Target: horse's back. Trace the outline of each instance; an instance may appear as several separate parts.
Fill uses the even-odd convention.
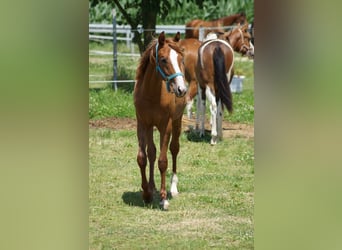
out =
[[[187,23],[186,22],[186,27],[185,38],[197,38],[198,40],[199,35],[199,31],[198,29],[205,21],[199,19],[195,19],[191,21]]]
[[[199,58],[201,61],[202,68],[205,68],[205,64],[211,64],[212,66],[212,59],[215,48],[220,47],[223,53],[226,60],[226,63],[232,63],[234,56],[233,58],[234,53],[232,48],[229,44],[229,43],[220,39],[212,39],[214,40],[209,40],[204,43],[200,46],[198,50],[198,54]]]

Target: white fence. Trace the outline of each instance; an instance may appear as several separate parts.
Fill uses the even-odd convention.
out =
[[[140,54],[136,53],[135,54],[133,41],[134,35],[134,31],[143,32],[143,29],[141,25],[138,26],[136,30],[132,30],[131,25],[115,25],[116,27],[115,31],[117,35],[116,36],[116,40],[121,41],[126,41],[127,48],[130,48],[131,53],[117,53],[117,55],[126,56],[140,56]],[[89,40],[109,40],[113,41],[113,24],[89,24]],[[192,28],[186,28],[185,25],[156,25],[155,33],[160,33],[163,31],[168,34],[175,34],[178,32],[185,34],[186,29],[194,29]],[[116,57],[113,52],[102,51],[98,51],[92,50],[94,51],[89,51],[89,55],[113,55],[115,61]],[[110,81],[103,81],[99,80],[97,81],[93,81],[89,80],[89,83],[112,83],[116,84],[116,82],[134,82],[134,80]],[[219,27],[222,28],[231,28],[234,26],[227,26],[225,27]],[[218,27],[207,27],[204,29],[209,29],[216,28]],[[104,35],[108,33],[110,35]]]
[[[103,35],[104,34],[113,34],[113,24],[89,24],[89,40],[113,40],[113,36]],[[132,44],[132,40],[134,37],[134,31],[130,25],[116,25],[116,34],[122,34],[121,36],[117,36],[117,40],[122,41],[126,41],[126,45],[132,49],[134,53],[134,50]],[[175,34],[178,32],[185,35],[185,25],[156,25],[156,33],[159,33],[163,31],[168,34]],[[137,28],[138,32],[142,33],[143,29],[140,24]],[[100,34],[102,35],[95,35]]]
[[[115,40],[122,41],[126,41],[127,48],[130,48],[131,53],[117,53],[117,55],[124,56],[140,56],[140,54],[134,52],[134,45],[132,41],[134,37],[134,31],[143,32],[143,29],[141,25],[137,26],[137,30],[132,30],[131,25],[116,25],[116,29],[115,31],[117,35]],[[89,40],[113,40],[113,24],[89,24]],[[168,34],[175,34],[178,32],[185,35],[185,25],[156,25],[156,33],[159,33],[163,31]],[[134,80],[115,80],[117,81],[111,80],[112,81],[106,80],[89,80],[89,84],[96,83],[111,83],[130,82],[134,82]],[[89,51],[89,55],[98,55],[102,56],[109,55],[113,55],[113,52],[93,50]]]

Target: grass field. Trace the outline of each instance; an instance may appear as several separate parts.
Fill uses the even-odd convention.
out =
[[[90,164],[89,189],[89,231],[90,249],[206,249],[210,247],[215,247],[223,249],[253,249],[253,222],[254,190],[253,186],[254,172],[253,139],[239,138],[226,139],[212,148],[207,141],[197,142],[188,141],[186,134],[182,134],[178,173],[180,195],[170,201],[170,206],[168,211],[159,210],[159,201],[157,193],[152,205],[144,205],[141,196],[141,187],[140,172],[136,162],[137,144],[136,131],[114,131],[102,129],[91,129],[89,135],[89,160]],[[156,167],[155,172],[157,189],[160,185],[159,171]],[[169,191],[170,168],[168,171],[168,181],[167,186]],[[159,134],[155,132],[155,139],[159,138]]]
[[[210,134],[202,139],[193,133],[182,133],[180,140],[181,147],[178,159],[179,197],[170,199],[169,211],[162,211],[159,207],[159,197],[156,193],[153,204],[145,205],[142,200],[140,171],[136,161],[137,147],[136,130],[121,130],[89,128],[89,249],[207,249],[212,247],[220,249],[253,249],[254,234],[253,225],[254,191],[254,138],[237,135],[223,140],[213,147],[209,145]],[[135,118],[132,93],[133,84],[121,84],[117,93],[110,89],[92,85],[89,91],[89,119],[97,119],[112,117],[124,117]],[[236,123],[254,124],[254,85],[253,62],[240,60],[238,56],[234,67],[246,76],[243,93],[233,94],[234,112],[231,116],[225,111],[224,120]],[[89,56],[89,73],[93,75],[106,75],[107,79],[112,79],[111,57]],[[119,57],[119,79],[134,79],[138,58]],[[110,50],[112,45],[91,43],[89,47],[95,50]],[[157,189],[161,188],[159,171],[156,166],[155,171]],[[169,162],[167,189],[170,189],[170,170],[171,162]],[[158,145],[159,133],[154,133],[155,141]],[[127,50],[124,44],[118,49]]]

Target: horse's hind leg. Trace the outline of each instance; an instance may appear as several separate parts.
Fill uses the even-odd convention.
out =
[[[189,86],[187,105],[186,107],[187,111],[187,116],[190,120],[192,117],[192,108],[195,96],[197,95],[197,84],[195,80],[191,80]]]
[[[172,155],[172,159],[173,167],[172,169],[173,173],[171,179],[171,186],[170,191],[172,196],[174,197],[178,195],[177,182],[178,184],[177,169],[177,158],[179,151],[179,139],[181,132],[181,124],[182,118],[179,119],[173,122],[172,135],[172,137],[170,145],[170,150]]]
[[[208,86],[207,85],[206,91],[206,95],[210,104],[211,120],[212,122],[211,127],[212,125],[211,134],[211,145],[215,145],[217,142],[217,105],[215,96],[212,92]]]
[[[146,138],[145,133],[141,125],[138,123],[137,129],[138,141],[139,145],[137,158],[137,162],[140,168],[142,182],[141,186],[143,190],[142,197],[143,195],[143,200],[147,203],[148,203],[152,202],[153,198],[153,191],[151,190],[147,181],[146,174],[147,157],[146,156]]]
[[[203,91],[199,85],[198,89],[197,100],[197,113],[196,124],[196,128],[197,132],[199,129],[199,133],[200,137],[203,137],[205,135],[205,131],[204,126],[205,120],[206,102],[205,95],[203,92]]]
[[[218,137],[221,141],[223,137],[222,125],[223,115],[222,103],[221,100],[219,100],[217,106],[217,129]]]

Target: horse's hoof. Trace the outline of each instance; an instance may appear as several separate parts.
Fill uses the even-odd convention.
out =
[[[160,203],[161,208],[164,210],[168,210],[169,204],[169,202],[165,199],[166,200],[162,200]]]
[[[211,145],[216,145],[217,143],[217,137],[213,137],[211,140]]]

